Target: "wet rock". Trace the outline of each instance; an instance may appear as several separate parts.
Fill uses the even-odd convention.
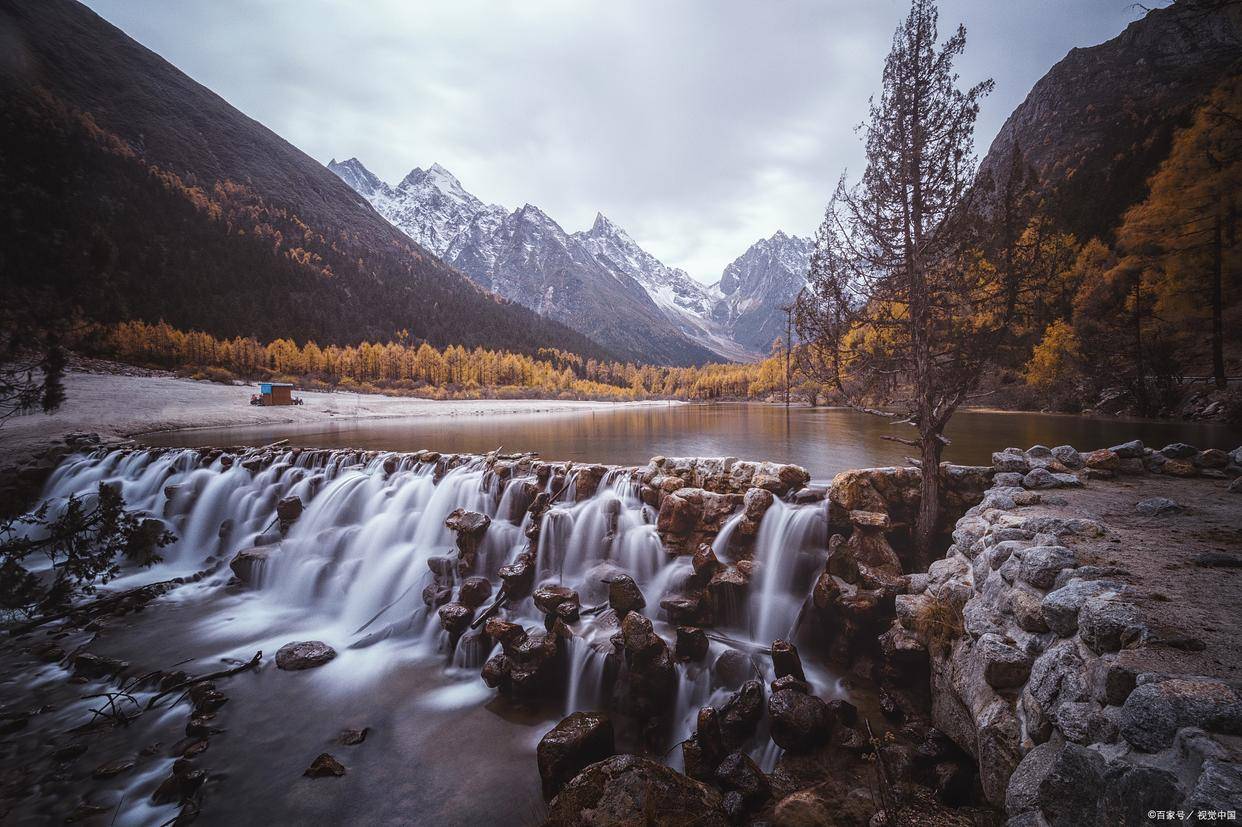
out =
[[[588,712],[574,712],[560,722],[541,739],[537,748],[537,761],[545,799],[550,799],[576,775],[589,765],[613,755],[615,751],[613,727],[610,719],[602,713]]]
[[[696,729],[692,737],[683,743],[683,757],[686,773],[691,777],[706,783],[715,783],[715,771],[727,753],[718,715],[713,707],[703,707],[698,712]]]
[[[1236,689],[1220,681],[1203,677],[1179,677],[1144,683],[1136,687],[1128,696],[1122,708],[1121,735],[1136,748],[1148,752],[1154,752],[1171,747],[1179,728],[1190,727],[1236,735],[1242,734],[1242,697]]]
[[[566,622],[573,622],[577,620],[580,613],[580,600],[577,592],[563,585],[546,585],[535,589],[532,598],[537,608],[546,615],[551,614],[555,615]]]
[[[774,501],[773,493],[763,488],[751,488],[746,491],[743,502],[746,519],[756,524],[761,521],[763,516]]]
[[[248,548],[238,552],[232,559],[229,565],[234,574],[244,583],[253,585],[258,582],[264,567],[272,554],[277,550],[276,546]]]
[[[303,504],[300,498],[295,495],[291,495],[285,497],[278,501],[276,509],[281,531],[284,532],[300,517],[303,511]]]
[[[500,568],[498,574],[502,581],[505,593],[515,600],[521,599],[529,595],[533,584],[536,568],[533,561],[523,555],[510,564]]]
[[[458,570],[464,573],[473,569],[479,545],[491,522],[491,518],[484,514],[457,507],[445,520],[445,526],[456,534],[456,543],[458,550]]]
[[[489,599],[492,593],[492,584],[487,578],[478,576],[467,577],[460,587],[458,601],[472,609],[478,608]]]
[[[87,652],[80,652],[72,656],[71,663],[73,674],[77,677],[89,679],[96,679],[114,676],[128,669],[128,663],[115,658],[101,656]]]
[[[1162,516],[1179,512],[1183,509],[1179,504],[1172,500],[1164,497],[1152,497],[1138,502],[1135,506],[1135,511],[1141,515],[1151,517]]]
[[[370,727],[364,727],[360,729],[352,728],[343,729],[337,737],[337,743],[347,746],[354,746],[363,743],[366,739],[370,731]]]
[[[165,778],[153,793],[151,797],[152,802],[159,805],[184,802],[192,796],[202,785],[206,779],[206,775],[203,770],[195,768],[190,760],[186,758],[178,758],[173,764],[169,776]]]
[[[688,626],[678,626],[675,647],[676,654],[679,660],[700,661],[704,659],[709,651],[710,641],[705,633],[701,628]]]
[[[637,583],[627,574],[618,574],[612,578],[608,585],[608,597],[609,605],[622,621],[630,611],[642,611],[646,606],[646,601]]]
[[[277,651],[275,658],[277,668],[287,671],[295,671],[318,667],[324,665],[334,659],[338,655],[332,647],[321,641],[290,642],[282,647]]]
[[[726,744],[736,747],[747,741],[754,733],[764,711],[764,694],[763,685],[760,681],[752,679],[744,682],[739,689],[721,707],[719,715],[720,727]]]
[[[675,594],[662,597],[659,605],[670,623],[676,625],[710,625],[710,619],[706,615],[704,602],[699,594]]]
[[[329,753],[321,753],[304,772],[304,776],[313,778],[334,777],[340,777],[346,774],[346,768]]]
[[[450,602],[439,609],[438,614],[441,625],[444,630],[455,636],[463,634],[469,626],[474,616],[474,609],[459,602]]]
[[[624,825],[649,824],[653,827],[694,824],[698,827],[726,827],[729,823],[720,794],[711,788],[652,760],[631,755],[620,755],[590,765],[565,786],[551,803],[546,824],[550,827],[580,827],[584,813],[589,813],[592,827],[620,827]]]
[[[709,581],[715,573],[725,567],[715,555],[711,545],[704,543],[699,546],[692,559],[693,571],[700,582]]]
[[[767,707],[772,740],[779,746],[792,753],[808,752],[827,742],[831,736],[832,720],[827,705],[820,698],[792,689],[784,689],[769,696]]]
[[[433,583],[425,587],[422,593],[422,599],[425,605],[431,608],[437,608],[443,606],[451,601],[452,597],[452,590],[446,586],[441,586]]]
[[[135,761],[130,758],[119,758],[100,765],[92,772],[92,777],[99,780],[107,779],[115,777],[131,770],[135,765]]]
[[[774,641],[771,648],[774,673],[777,678],[788,675],[793,676],[806,684],[807,680],[797,648],[787,641],[778,639]]]
[[[1079,825],[1095,823],[1106,762],[1099,753],[1075,744],[1056,745],[1049,742],[1037,746],[1026,755],[1011,776],[1005,795],[1005,810],[1012,817],[1035,812],[1040,813],[1050,827],[1075,827]]]
[[[732,688],[741,687],[743,683],[750,679],[756,670],[750,657],[739,649],[726,649],[717,656],[712,667],[712,673],[716,685]]]
[[[725,790],[738,792],[748,806],[753,806],[771,798],[771,789],[767,777],[747,754],[735,751],[726,756],[715,771],[715,779]]]

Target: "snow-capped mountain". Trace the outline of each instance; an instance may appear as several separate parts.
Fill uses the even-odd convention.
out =
[[[732,339],[746,347],[766,351],[778,337],[783,339],[787,331],[785,310],[806,284],[812,246],[810,240],[777,231],[772,237],[757,242],[725,269],[719,282],[708,289],[715,298],[711,317],[725,327]]]
[[[620,227],[600,213],[590,230],[573,234],[602,265],[618,273],[625,274],[641,285],[656,304],[683,334],[728,359],[748,361],[760,355],[755,349],[746,347],[733,340],[725,329],[711,316],[715,300],[708,287],[696,281],[683,270],[669,267],[643,249]]]
[[[725,358],[744,362],[763,356],[784,329],[784,307],[803,285],[809,254],[809,242],[780,233],[755,245],[726,269],[719,282],[709,287],[698,282],[681,269],[669,267],[638,245],[625,230],[599,213],[591,229],[569,235],[548,215],[530,203],[515,211],[484,202],[466,190],[457,178],[439,164],[413,170],[394,188],[373,174],[355,158],[327,166],[393,224],[422,246],[497,294],[571,326],[627,359],[681,363]]]
[[[662,312],[644,287],[626,272],[605,267],[579,238],[569,235],[550,217],[529,203],[512,213],[497,205],[488,205],[466,190],[454,176],[437,163],[426,170],[416,168],[395,188],[386,184],[354,158],[342,163],[331,162],[328,167],[374,206],[378,212],[415,241],[493,292],[578,330],[626,360],[678,364],[718,360],[719,355],[688,336]]]

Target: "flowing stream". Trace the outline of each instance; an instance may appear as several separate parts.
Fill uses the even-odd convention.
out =
[[[48,481],[44,494],[54,513],[69,496],[91,497],[101,482],[120,485],[127,504],[164,520],[178,537],[152,569],[126,570],[114,585],[121,588],[196,572],[216,564],[212,574],[166,595],[160,603],[193,602],[197,608],[191,625],[196,642],[219,657],[247,658],[258,647],[270,654],[290,640],[323,639],[339,652],[337,659],[307,676],[325,696],[385,684],[407,664],[438,673],[436,688],[419,697],[423,714],[451,720],[496,698],[479,677],[479,668],[496,649],[479,632],[467,632],[454,644],[422,593],[434,581],[429,561],[454,554],[455,537],[444,521],[458,507],[490,517],[474,569],[500,588],[498,570],[525,551],[530,483],[551,494],[555,477],[541,484],[531,475],[501,479],[477,456],[446,470],[413,455],[340,450],[268,451],[269,461],[255,462],[256,453],[207,453],[192,449],[141,449],[77,455],[66,460]],[[676,633],[659,608],[661,597],[675,594],[692,572],[689,556],[669,556],[656,532],[656,511],[641,502],[631,468],[609,470],[593,495],[575,502],[572,470],[563,496],[542,516],[535,584],[559,583],[578,591],[583,607],[606,607],[609,581],[619,573],[628,573],[642,589],[656,631],[671,645]],[[752,676],[772,679],[770,660],[759,653],[776,638],[793,639],[825,553],[827,525],[825,504],[796,505],[777,499],[765,514],[753,542],[755,576],[743,605],[730,607],[719,616],[708,656],[700,663],[678,661],[678,694],[671,718],[670,746],[691,733],[698,708],[722,703],[741,681],[719,673],[712,666],[725,649],[736,648],[752,660]],[[609,695],[608,657],[617,625],[611,611],[583,612],[565,646],[566,678],[561,697],[550,702],[547,721],[576,710],[606,708]],[[257,546],[270,550],[255,583],[239,589],[226,563],[239,551]],[[507,618],[530,628],[543,626],[543,615],[528,597],[504,607]],[[816,692],[827,699],[840,694],[836,678],[809,657],[805,666]],[[282,536],[278,525],[277,502],[295,495],[305,509]],[[742,514],[729,518],[714,542],[718,557],[728,560],[730,539]],[[768,770],[780,753],[762,737],[751,755]],[[144,810],[137,807],[116,823],[140,823]],[[681,750],[672,750],[668,760],[678,765]]]

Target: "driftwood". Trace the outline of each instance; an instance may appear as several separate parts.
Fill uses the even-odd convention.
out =
[[[148,710],[154,708],[160,699],[170,694],[184,690],[193,685],[220,678],[231,676],[255,667],[261,662],[263,652],[259,650],[248,662],[233,668],[219,671],[202,676],[185,680],[159,693],[150,700],[147,705]]]
[[[382,608],[365,623],[354,632],[355,635],[364,631],[369,627],[380,617],[401,600],[413,589],[415,584],[412,584],[396,598]]]
[[[87,604],[79,604],[69,608],[24,622],[10,629],[8,633],[12,636],[24,634],[43,625],[80,613],[93,614],[108,608],[132,596],[146,591],[163,587],[170,588],[179,584],[174,580],[167,580],[141,586],[111,595],[100,597]]]
[[[704,634],[709,638],[726,644],[739,649],[748,650],[754,653],[760,654],[771,655],[771,648],[734,638],[715,631],[704,630]]]
[[[485,623],[489,618],[497,613],[503,606],[507,604],[509,598],[502,588],[496,599],[487,609],[471,622],[470,629],[476,629]]]

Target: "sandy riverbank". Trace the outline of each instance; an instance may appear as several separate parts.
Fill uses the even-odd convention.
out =
[[[0,465],[74,432],[95,432],[104,437],[126,438],[149,432],[193,428],[209,428],[405,417],[454,417],[613,409],[671,404],[667,402],[607,402],[529,399],[505,400],[437,400],[350,393],[298,392],[305,405],[282,407],[250,406],[249,397],[258,390],[256,385],[235,386],[163,376],[120,375],[76,372],[66,375],[66,403],[52,415],[36,414],[12,418],[0,428]]]

